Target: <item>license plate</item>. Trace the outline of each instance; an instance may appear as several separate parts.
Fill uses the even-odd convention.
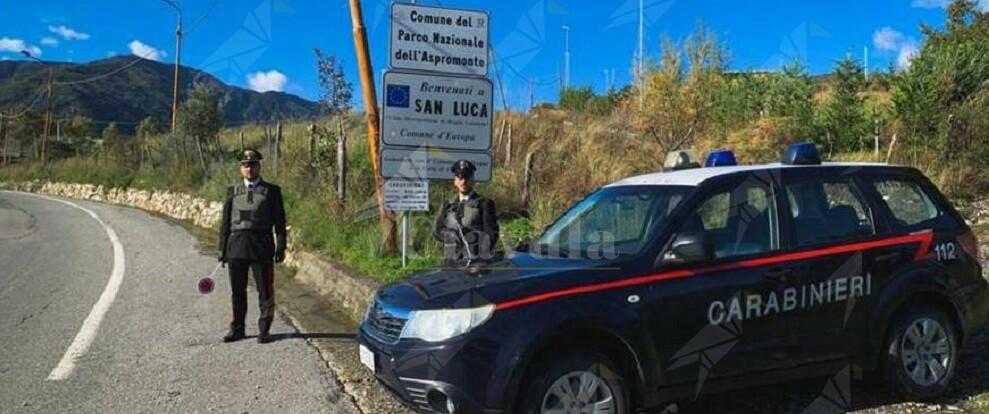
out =
[[[373,352],[365,346],[363,344],[359,344],[359,356],[360,362],[369,368],[372,372],[375,372],[375,356]]]

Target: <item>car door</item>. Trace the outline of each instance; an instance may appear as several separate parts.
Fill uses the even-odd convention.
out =
[[[860,181],[846,171],[831,168],[784,171],[782,197],[786,205],[782,210],[785,252],[781,256],[781,269],[785,269],[784,295],[795,299],[785,314],[787,334],[794,345],[792,355],[795,363],[800,364],[844,358],[854,349],[871,298],[875,290],[875,280],[871,272],[883,237],[877,230],[876,219]]]
[[[652,286],[654,294],[646,308],[645,322],[656,350],[663,386],[697,382],[698,393],[707,379],[725,377],[787,366],[787,354],[784,345],[785,324],[777,315],[779,303],[766,303],[779,282],[766,274],[768,267],[760,265],[759,261],[776,254],[779,246],[777,189],[771,174],[749,174],[703,189],[701,194],[676,217],[677,222],[662,254],[668,256],[670,243],[681,234],[702,234],[712,239],[716,258],[707,262],[671,264],[668,257],[660,259],[659,277],[671,277]]]

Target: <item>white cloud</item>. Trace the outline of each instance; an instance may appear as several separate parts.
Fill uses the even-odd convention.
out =
[[[901,69],[905,69],[909,67],[913,59],[919,51],[918,46],[912,43],[910,43],[902,46],[899,51],[897,58],[897,66]]]
[[[138,40],[133,40],[128,45],[130,52],[134,55],[147,59],[157,61],[161,61],[162,58],[168,54],[165,51],[157,49]]]
[[[86,40],[90,38],[89,34],[77,31],[71,28],[64,25],[57,26],[48,26],[48,30],[53,33],[57,34],[66,40]]]
[[[47,36],[46,36],[42,38],[40,43],[43,45],[56,47],[59,45],[59,41],[55,38]]]
[[[908,37],[902,33],[888,26],[876,30],[873,34],[873,44],[878,50],[886,52],[897,52],[896,63],[898,68],[905,69],[909,67],[912,60],[919,51],[919,44],[913,37]],[[924,1],[935,1],[933,0],[921,0]],[[915,4],[920,0],[916,0]]]
[[[288,82],[288,78],[283,74],[275,69],[267,72],[258,72],[247,75],[248,84],[250,89],[259,92],[276,91],[280,92],[284,90],[285,86]]]
[[[875,31],[873,35],[873,43],[877,49],[885,51],[893,51],[899,48],[904,39],[904,35],[900,32],[893,29],[887,26]]]
[[[40,57],[42,53],[41,49],[36,46],[26,44],[23,40],[4,37],[0,39],[0,52],[4,52],[21,53],[22,50],[26,50],[31,53],[35,57]]]

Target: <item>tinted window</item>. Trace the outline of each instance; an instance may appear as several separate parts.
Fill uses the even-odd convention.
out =
[[[688,218],[678,233],[702,233],[714,243],[716,257],[721,258],[766,252],[774,250],[778,247],[776,233],[776,211],[770,186],[762,183],[747,182],[736,188],[728,189],[710,195]]]
[[[875,233],[868,206],[852,181],[847,179],[802,178],[794,180],[788,180],[785,186],[793,220],[793,232],[795,247],[850,239]]]
[[[541,235],[536,244],[543,250],[564,252],[568,257],[587,257],[594,258],[609,257],[613,254],[633,254],[638,252],[660,224],[664,223],[669,213],[675,209],[688,190],[680,187],[626,186],[602,189],[590,195],[570,209]]]
[[[883,180],[873,183],[876,189],[895,218],[902,226],[910,226],[934,219],[941,215],[941,211],[923,189],[915,182],[904,180]]]

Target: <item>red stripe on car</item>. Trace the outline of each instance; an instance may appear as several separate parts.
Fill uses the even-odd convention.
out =
[[[925,230],[906,235],[871,241],[853,243],[825,248],[781,254],[762,258],[751,259],[688,270],[676,270],[601,283],[570,288],[533,295],[496,304],[496,310],[503,310],[562,297],[645,284],[674,279],[678,279],[707,273],[742,269],[783,263],[871,249],[906,244],[921,243],[914,257],[915,262],[930,258],[930,247],[933,242],[933,231]]]

